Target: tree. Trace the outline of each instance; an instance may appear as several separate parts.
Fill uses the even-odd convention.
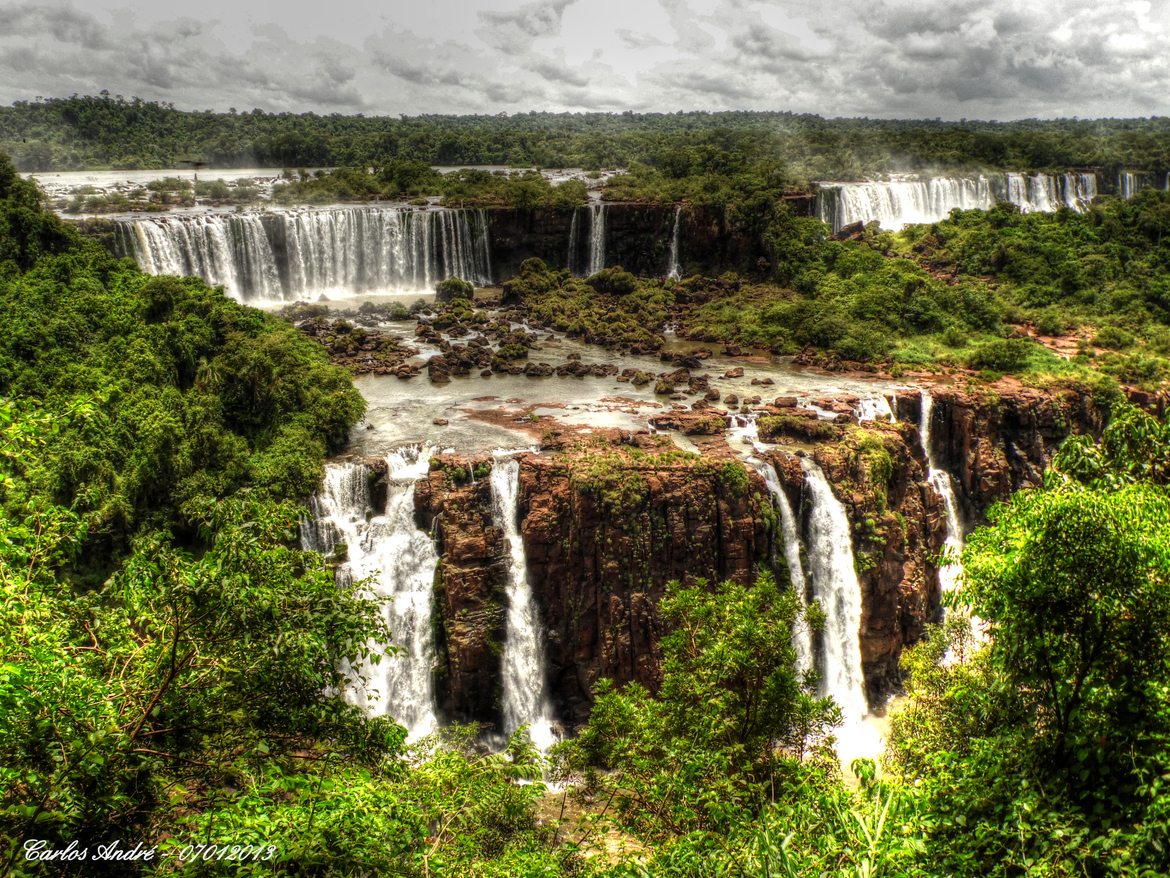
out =
[[[813,678],[800,679],[794,669],[795,651],[791,645],[792,627],[801,610],[791,590],[779,591],[769,573],[762,573],[751,588],[730,581],[712,590],[703,580],[690,589],[671,582],[661,605],[663,617],[674,629],[663,641],[663,682],[657,699],[637,683],[618,692],[608,680],[599,681],[589,725],[579,738],[562,746],[558,754],[562,771],[608,791],[629,823],[654,836],[679,836],[695,830],[722,832],[769,801],[784,797],[807,756],[821,766],[832,759],[828,730],[840,722],[840,710],[828,699],[815,698]],[[612,772],[603,776],[596,773],[597,767]]]

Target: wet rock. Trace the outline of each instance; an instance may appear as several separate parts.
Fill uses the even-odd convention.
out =
[[[722,377],[726,379],[737,378],[743,377],[744,373],[744,367],[734,367],[734,368],[727,370]]]
[[[774,384],[773,379],[765,377],[767,378],[755,378],[751,379],[751,384],[754,386],[770,386]]]
[[[448,419],[435,417],[432,421],[433,425],[440,426],[447,426],[449,422]]]
[[[775,399],[773,404],[779,408],[790,408],[798,406],[799,402],[797,397],[789,396],[782,396]]]
[[[725,355],[734,357],[743,356],[743,352],[741,347],[737,345],[732,344],[726,346],[724,350]]]

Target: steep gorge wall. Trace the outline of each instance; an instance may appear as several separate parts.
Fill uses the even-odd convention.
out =
[[[987,509],[996,501],[1005,501],[1015,491],[1039,485],[1058,448],[1068,436],[1086,434],[1099,438],[1108,420],[1109,406],[1086,391],[1067,389],[1006,388],[971,391],[950,387],[934,388],[930,436],[936,465],[952,475],[964,518],[972,525],[984,522]],[[919,394],[898,397],[898,418],[918,423],[922,412]]]
[[[620,685],[634,681],[656,690],[660,677],[660,640],[665,632],[657,606],[670,579],[750,582],[771,553],[769,519],[761,509],[768,492],[757,474],[730,478],[723,462],[620,463],[612,456],[577,458],[520,455],[520,526],[528,559],[528,576],[543,623],[549,690],[559,716],[575,724],[587,719],[593,683],[605,676]],[[454,455],[438,455],[429,476],[417,484],[415,496],[420,525],[435,532],[441,557],[436,579],[437,640],[441,666],[437,682],[440,709],[450,718],[498,723],[500,716],[500,661],[507,548],[500,528],[493,523],[490,487],[485,476],[470,484],[473,467],[490,465],[490,459],[474,461]]]
[[[724,458],[687,459],[676,453],[644,454],[622,448],[596,448],[580,454],[520,455],[519,510],[530,585],[541,617],[548,688],[557,716],[570,726],[584,722],[592,705],[591,689],[600,677],[657,689],[661,672],[660,642],[666,631],[658,606],[670,579],[753,582],[758,570],[775,557],[780,583],[786,582],[783,539],[762,478]],[[927,477],[928,465],[917,427],[921,401],[916,393],[898,393],[898,423],[830,424],[819,435],[795,437],[801,452],[784,446],[794,437],[775,436],[781,444],[766,456],[803,527],[807,528],[810,497],[799,455],[811,456],[825,474],[849,519],[862,606],[860,648],[869,701],[876,706],[902,681],[898,663],[903,647],[919,640],[927,624],[941,619],[939,574],[934,562],[947,536],[943,501]],[[440,711],[449,719],[501,724],[501,674],[508,547],[493,515],[487,460],[440,454],[414,491],[418,524],[435,535],[441,558],[435,579],[435,627],[440,665],[436,682]],[[988,504],[1036,481],[1061,440],[1072,432],[1098,433],[1104,424],[1104,407],[1074,391],[969,392],[935,389],[931,441],[937,465],[950,471],[971,523],[979,522]]]

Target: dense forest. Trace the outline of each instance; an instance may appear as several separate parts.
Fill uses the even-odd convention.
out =
[[[1092,166],[1114,179],[1120,169],[1164,174],[1170,167],[1170,119],[1028,120],[1004,123],[979,121],[828,119],[806,114],[745,112],[656,114],[566,114],[534,113],[494,116],[430,116],[391,118],[265,112],[261,109],[224,113],[180,111],[169,105],[105,94],[17,103],[0,111],[0,151],[8,153],[21,171],[170,168],[185,160],[205,162],[212,167],[274,167],[379,166],[396,159],[443,165],[501,164],[516,167],[579,167],[588,170],[645,164],[667,169],[678,163],[678,152],[700,144],[726,149],[748,140],[784,166],[794,181],[856,179],[866,174],[927,169],[958,171],[989,169],[1030,171]]]

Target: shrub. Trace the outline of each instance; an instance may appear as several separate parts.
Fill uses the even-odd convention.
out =
[[[472,284],[457,277],[451,277],[437,283],[436,292],[436,301],[447,303],[459,298],[466,299],[472,298],[475,289]]]
[[[1000,339],[980,345],[969,359],[969,367],[979,370],[989,370],[1007,373],[1019,372],[1026,369],[1033,343],[1022,339]]]
[[[1115,326],[1106,326],[1099,330],[1093,338],[1093,342],[1096,346],[1114,350],[1118,350],[1132,346],[1135,342],[1135,337],[1130,333]]]

